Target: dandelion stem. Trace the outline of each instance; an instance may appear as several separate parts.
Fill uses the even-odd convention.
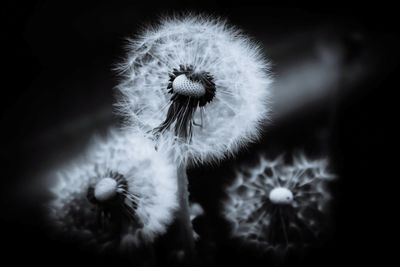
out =
[[[179,230],[182,243],[183,249],[185,253],[185,259],[190,260],[194,255],[195,245],[193,235],[193,231],[191,222],[190,217],[189,202],[188,179],[186,171],[186,167],[185,164],[181,164],[178,168],[177,172],[178,192],[178,198],[180,207],[177,218],[179,224],[180,230]]]

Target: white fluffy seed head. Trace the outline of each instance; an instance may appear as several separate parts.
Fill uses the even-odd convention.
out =
[[[263,125],[269,118],[269,98],[272,80],[269,74],[270,65],[265,59],[259,46],[240,31],[221,20],[203,16],[186,15],[186,16],[163,19],[158,26],[148,28],[135,39],[130,41],[127,59],[118,68],[125,77],[118,87],[120,93],[117,105],[118,110],[126,119],[127,128],[139,127],[150,132],[156,128],[166,119],[171,96],[167,89],[171,72],[175,69],[179,69],[181,65],[193,67],[195,73],[206,72],[212,76],[215,87],[215,95],[211,101],[193,113],[192,137],[190,141],[177,140],[171,143],[176,160],[197,163],[218,161],[237,152],[240,148],[259,137]],[[200,86],[194,82],[188,83],[183,75],[175,82],[174,89],[183,93],[195,96],[200,95]],[[170,131],[163,134],[166,138],[174,139],[173,127]]]
[[[128,239],[130,244],[136,246],[153,241],[155,237],[165,232],[167,227],[173,218],[173,214],[178,204],[176,196],[177,187],[176,180],[176,167],[171,161],[165,149],[156,150],[152,141],[145,137],[143,133],[137,132],[121,132],[114,130],[109,135],[106,140],[98,138],[94,139],[87,152],[73,164],[69,164],[56,173],[55,182],[51,189],[55,197],[50,203],[50,218],[62,233],[87,242],[101,248],[112,242],[118,242],[115,247],[122,247]],[[106,237],[100,235],[101,226],[98,221],[96,212],[93,205],[88,198],[88,189],[94,186],[94,197],[99,202],[106,201],[119,192],[114,179],[110,176],[110,172],[118,173],[122,176],[127,185],[126,191],[130,194],[130,198],[135,198],[136,203],[135,214],[144,225],[139,228],[130,225],[120,236],[110,237],[109,233],[104,233]],[[125,240],[123,245],[121,240]]]
[[[107,177],[102,179],[95,185],[94,192],[94,196],[98,202],[105,202],[113,198],[117,193],[117,184],[116,180],[112,178]]]
[[[286,205],[290,204],[293,200],[293,194],[289,189],[282,187],[278,187],[273,189],[272,189],[269,194],[269,198],[270,200],[273,204],[282,205]]]
[[[310,160],[302,152],[293,157],[293,162],[289,164],[286,163],[283,156],[270,160],[261,157],[259,165],[251,168],[244,168],[237,172],[235,181],[226,189],[227,197],[223,206],[223,213],[225,217],[232,225],[232,236],[256,245],[263,249],[278,249],[290,246],[300,246],[307,245],[309,235],[316,239],[325,228],[326,216],[328,212],[327,205],[330,199],[330,194],[327,185],[335,176],[328,171],[328,161],[324,159]],[[286,221],[288,227],[284,233],[280,225],[282,219]],[[304,239],[291,238],[304,236]]]
[[[192,81],[191,80],[187,78],[185,74],[181,74],[175,78],[172,84],[172,87],[175,93],[186,96],[198,98],[203,96],[206,92],[204,87],[200,82]]]

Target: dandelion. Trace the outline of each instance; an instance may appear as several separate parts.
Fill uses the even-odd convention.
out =
[[[269,64],[262,57],[259,46],[235,28],[228,26],[226,22],[208,17],[187,14],[183,16],[163,19],[158,26],[146,28],[144,32],[129,42],[127,60],[118,67],[125,77],[118,87],[120,95],[117,107],[121,114],[127,119],[126,126],[131,129],[139,128],[145,130],[156,141],[170,144],[169,149],[178,166],[177,175],[179,211],[177,218],[182,230],[181,237],[186,257],[191,257],[194,249],[193,233],[190,218],[186,169],[188,165],[222,159],[227,155],[233,154],[246,143],[255,140],[259,136],[262,122],[267,119],[269,110],[268,99],[271,80],[268,74]]]
[[[174,140],[175,155],[179,161],[202,162],[217,160],[234,153],[243,145],[259,136],[262,122],[268,118],[269,107],[268,101],[271,79],[268,74],[270,64],[262,58],[259,46],[239,31],[220,20],[188,14],[184,17],[165,19],[156,27],[147,29],[134,40],[131,40],[128,47],[129,53],[126,62],[118,66],[125,78],[118,88],[121,94],[117,108],[127,119],[127,127],[140,126],[158,137],[163,136]]]
[[[172,220],[174,211],[177,205],[176,194],[176,169],[162,150],[156,151],[152,142],[139,134],[129,134],[113,131],[106,140],[95,139],[86,156],[57,174],[56,184],[52,188],[55,197],[50,204],[50,217],[56,224],[61,231],[69,236],[73,235],[79,240],[83,239],[88,244],[95,244],[99,248],[111,247],[116,248],[124,248],[128,245],[132,247],[152,242],[156,236],[165,232],[167,226]]]
[[[309,160],[303,153],[294,157],[292,164],[286,164],[282,156],[272,161],[262,158],[260,163],[257,167],[250,169],[244,169],[238,173],[235,182],[226,190],[228,198],[224,203],[224,215],[232,224],[232,236],[266,249],[278,250],[298,246],[306,246],[317,240],[321,235],[326,224],[327,205],[331,197],[327,189],[327,183],[335,177],[327,171],[328,160]]]

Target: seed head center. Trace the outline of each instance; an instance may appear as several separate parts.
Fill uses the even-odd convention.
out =
[[[204,86],[204,85],[199,82],[190,80],[185,74],[181,74],[174,79],[172,83],[172,87],[175,93],[186,96],[191,97],[199,98],[205,95],[206,94],[206,90]]]
[[[104,202],[109,200],[113,198],[117,193],[117,182],[115,179],[106,177],[100,180],[96,185],[94,189],[94,196],[96,200],[100,202]]]
[[[287,205],[293,202],[293,193],[288,189],[284,187],[277,187],[270,191],[269,197],[270,201],[274,204],[281,205]]]

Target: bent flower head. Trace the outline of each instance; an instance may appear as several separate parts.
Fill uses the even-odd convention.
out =
[[[118,88],[121,94],[118,106],[122,114],[128,118],[128,126],[140,126],[157,137],[162,136],[175,140],[174,145],[178,150],[176,154],[182,160],[188,159],[193,162],[219,159],[230,153],[234,153],[241,145],[258,138],[261,124],[268,116],[268,97],[271,80],[268,75],[269,65],[262,57],[259,47],[239,31],[226,25],[223,21],[197,16],[188,15],[179,18],[165,19],[157,26],[146,30],[129,44],[129,52],[126,62],[119,67],[125,78]]]
[[[176,194],[175,169],[168,160],[167,156],[160,151],[156,151],[151,141],[139,135],[112,132],[106,141],[96,140],[89,151],[81,160],[59,172],[57,178],[56,183],[52,188],[55,197],[50,204],[50,217],[61,232],[69,236],[73,236],[78,240],[86,240],[87,244],[94,244],[98,248],[122,248],[126,246],[134,247],[144,243],[152,242],[157,235],[164,233],[166,227],[172,220],[173,212],[177,205]]]
[[[327,160],[309,160],[302,154],[293,158],[293,164],[286,164],[282,156],[272,161],[261,158],[260,164],[254,168],[244,169],[238,173],[234,183],[226,190],[228,197],[224,204],[223,212],[226,219],[232,223],[232,235],[236,237],[265,249],[285,249],[291,247],[308,245],[318,240],[325,227],[326,205],[331,196],[327,190],[327,183],[335,177],[327,171]]]

